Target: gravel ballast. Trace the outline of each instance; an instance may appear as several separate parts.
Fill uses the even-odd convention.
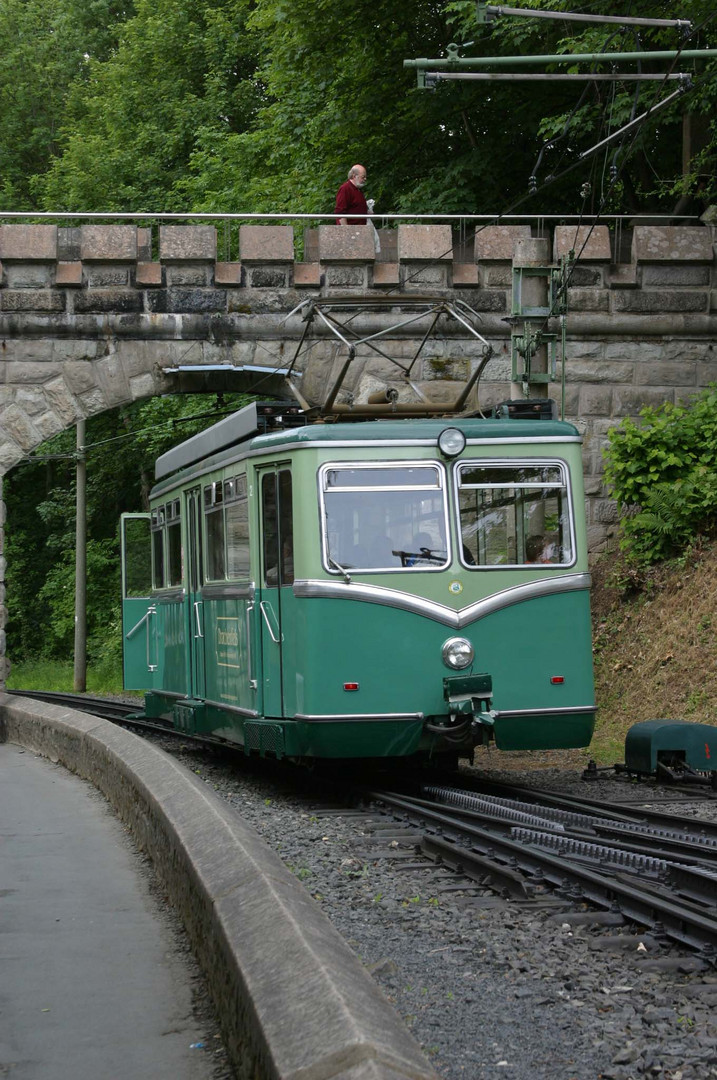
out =
[[[677,1080],[717,1077],[717,1024],[711,1011],[717,1000],[717,972],[696,954],[631,925],[594,925],[590,907],[564,899],[543,907],[507,901],[413,855],[399,837],[416,829],[371,806],[369,816],[340,812],[318,784],[297,783],[279,771],[162,739],[162,746],[226,799],[282,858],[361,959],[405,1021],[440,1075],[450,1080],[459,1078],[529,1080],[622,1080],[644,1076]],[[513,783],[558,789],[593,798],[624,801],[649,797],[648,788],[606,778],[587,785],[575,769],[509,774]],[[676,813],[715,815],[714,803],[674,804]],[[394,844],[397,859],[378,857]],[[381,841],[380,832],[400,839]]]

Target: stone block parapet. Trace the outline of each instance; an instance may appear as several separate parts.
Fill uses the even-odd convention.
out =
[[[647,225],[635,227],[632,242],[632,263],[673,261],[686,262],[712,262],[714,257],[712,230],[704,227]]]
[[[83,282],[83,274],[82,263],[78,261],[74,262],[68,262],[58,261],[56,270],[55,283],[58,286],[68,286],[81,287]]]
[[[453,272],[453,285],[457,287],[475,286],[479,285],[478,266],[465,263],[454,263]]]
[[[319,230],[319,258],[321,262],[373,262],[376,257],[374,230],[370,225],[320,225]]]
[[[193,260],[210,261],[215,261],[217,253],[217,242],[216,227],[207,225],[203,226],[160,226],[159,235],[159,252],[161,261]]]
[[[293,226],[242,225],[239,230],[239,262],[218,254],[217,229],[212,225],[160,225],[157,250],[153,248],[151,229],[132,225],[87,225],[60,229],[50,225],[0,225],[0,272],[2,285],[12,288],[41,288],[66,286],[115,287],[126,284],[141,288],[179,285],[211,288],[215,284],[251,289],[304,287],[309,267],[319,265],[327,288],[343,276],[327,272],[332,265],[362,264],[375,267],[371,272],[374,285],[396,284],[396,266],[400,280],[438,290],[454,286],[502,290],[511,287],[510,266],[518,247],[532,240],[530,226],[494,225],[477,228],[474,238],[456,240],[450,225],[399,225],[397,229],[379,229],[380,251],[372,227],[323,225],[304,231],[305,263],[295,262]],[[690,226],[636,226],[632,238],[632,262],[612,263],[611,236],[606,225],[557,225],[552,236],[552,257],[556,261],[572,250],[579,261],[572,271],[571,287],[609,289],[609,310],[620,311],[633,302],[615,298],[620,290],[650,291],[716,289],[713,228]],[[679,302],[674,310],[701,310],[703,306]],[[365,287],[361,274],[348,287]],[[452,275],[438,270],[453,264]],[[269,276],[253,273],[272,267]]]
[[[155,287],[162,285],[162,265],[158,262],[150,262],[138,261],[137,264],[135,279],[137,286]]]
[[[0,260],[7,262],[12,260],[27,262],[39,260],[53,262],[58,258],[58,228],[53,225],[18,225],[0,225]]]
[[[420,261],[429,262],[451,259],[453,250],[452,231],[450,225],[398,225],[398,255],[399,261]]]
[[[400,270],[398,262],[394,263],[387,262],[385,263],[375,263],[373,269],[373,285],[376,287],[385,287],[389,286],[394,287],[400,285]]]
[[[480,227],[476,230],[474,256],[476,262],[511,261],[513,257],[515,243],[520,240],[526,240],[531,238],[531,227],[527,225],[510,226],[502,225]]]
[[[215,266],[215,275],[214,279],[216,285],[235,286],[241,285],[242,281],[242,264],[238,262],[217,262]]]
[[[138,256],[137,231],[136,226],[130,225],[82,225],[80,236],[80,259],[85,262],[94,261],[111,262],[122,261],[136,261]]]
[[[512,264],[534,241],[529,226],[495,225],[477,229],[474,240],[456,239],[450,225],[400,225],[398,229],[380,230],[381,252],[374,250],[374,230],[366,226],[336,226],[332,224],[304,231],[305,262],[295,262],[293,226],[245,225],[239,231],[241,261],[225,260],[218,252],[215,226],[160,225],[157,252],[149,229],[126,225],[86,225],[58,230],[55,226],[0,225],[0,311],[17,313],[92,314],[225,314],[289,310],[297,302],[296,294],[310,288],[326,295],[394,290],[445,297],[458,290],[462,300],[481,312],[503,313],[511,309]],[[580,258],[571,271],[569,317],[612,318],[606,333],[636,332],[637,323],[622,324],[626,316],[648,320],[640,331],[650,334],[666,332],[673,317],[709,316],[717,310],[717,275],[713,253],[713,228],[637,226],[632,244],[636,262],[609,263],[611,238],[606,226],[556,226],[551,242],[555,258],[573,249]]]
[[[297,263],[294,269],[294,283],[295,287],[305,287],[320,288],[322,283],[322,278],[321,267],[319,263]]]
[[[294,262],[294,235],[292,226],[266,226],[242,225],[239,230],[240,238],[239,242],[241,259],[243,263],[254,262]]]
[[[588,225],[572,226],[560,226],[555,227],[553,249],[553,256],[556,261],[573,250],[578,261],[595,261],[610,262],[612,257],[611,253],[610,234],[607,226],[593,226]]]

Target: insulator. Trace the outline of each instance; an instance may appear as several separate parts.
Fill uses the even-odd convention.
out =
[[[617,179],[618,175],[618,168],[616,164],[611,164],[609,171],[609,175],[610,181],[614,183]]]
[[[590,195],[592,190],[590,182],[585,182],[582,186],[580,190],[580,194],[583,199],[587,199]]]
[[[398,399],[398,390],[390,387],[383,390],[374,392],[368,395],[368,402],[371,404],[384,404],[389,403],[394,404]]]

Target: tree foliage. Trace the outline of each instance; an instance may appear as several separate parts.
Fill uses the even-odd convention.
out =
[[[712,385],[685,405],[666,404],[657,409],[648,407],[640,412],[640,423],[628,418],[609,433],[609,444],[605,454],[605,476],[623,514],[621,522],[621,547],[639,563],[647,564],[671,557],[695,539],[699,534],[712,529],[717,507],[717,386]]]
[[[0,150],[4,164],[0,192],[4,209],[42,207],[52,210],[331,212],[335,190],[354,161],[365,163],[378,212],[497,212],[519,207],[523,212],[671,211],[680,195],[700,189],[700,199],[716,198],[715,61],[644,62],[641,70],[692,72],[694,88],[635,132],[574,168],[579,154],[661,99],[675,84],[445,82],[433,92],[417,89],[415,71],[404,69],[403,59],[445,56],[448,43],[459,42],[466,56],[621,51],[706,47],[717,45],[717,19],[708,0],[686,0],[678,14],[695,25],[687,38],[675,30],[633,28],[507,17],[479,26],[474,0],[373,0],[126,0],[6,0],[0,9]],[[613,15],[670,16],[659,0],[594,0],[589,11]],[[682,176],[682,122],[689,113],[696,142],[689,172]],[[566,0],[524,0],[528,6],[581,10]],[[529,176],[535,175],[538,192],[529,197]]]
[[[134,15],[123,23],[117,47],[107,59],[89,60],[86,78],[74,85],[67,99],[61,148],[46,174],[36,181],[45,208],[56,210],[158,211],[190,208],[177,203],[179,188],[189,158],[199,137],[214,145],[252,123],[261,91],[254,78],[255,46],[246,26],[251,0],[136,0]]]
[[[154,476],[154,460],[162,453],[247,402],[245,396],[228,394],[225,400],[212,395],[186,396],[152,399],[105,413],[86,422],[87,491],[88,655],[91,661],[107,653],[108,628],[120,625],[119,522],[121,513],[148,509],[148,495]],[[7,560],[8,652],[15,659],[63,656],[72,652],[74,632],[75,561],[75,431],[70,429],[43,443],[31,460],[12,470],[4,480],[4,496],[8,510],[6,545]],[[114,633],[114,648],[120,649],[122,635]]]
[[[62,132],[69,94],[85,84],[91,64],[104,62],[112,52],[124,21],[132,11],[132,0],[3,0],[0,8],[0,209],[9,210],[35,209],[37,204],[33,183],[45,174],[52,160],[61,153]]]

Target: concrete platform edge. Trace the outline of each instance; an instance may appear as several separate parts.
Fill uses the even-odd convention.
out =
[[[0,740],[20,744],[60,764],[96,785],[128,826],[138,846],[152,859],[156,872],[185,925],[209,985],[237,1075],[244,1080],[435,1080],[436,1074],[421,1053],[420,1048],[359,961],[294,876],[233,809],[158,748],[104,720],[64,708],[0,693]]]

